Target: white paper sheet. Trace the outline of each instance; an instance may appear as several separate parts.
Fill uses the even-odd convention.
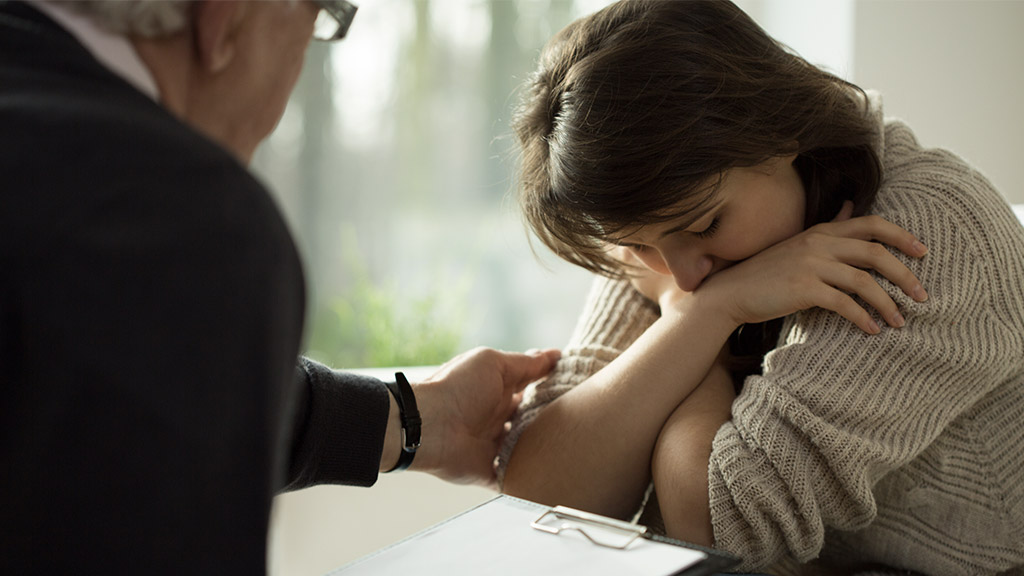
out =
[[[676,573],[706,558],[704,552],[646,539],[637,539],[624,551],[596,545],[577,532],[565,531],[556,535],[533,529],[531,525],[547,508],[508,497],[500,497],[331,573],[331,576],[394,575],[450,576],[459,574],[486,575],[557,575],[586,574],[590,576],[662,576]]]

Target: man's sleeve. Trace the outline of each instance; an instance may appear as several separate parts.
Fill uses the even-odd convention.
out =
[[[336,371],[307,358],[301,358],[295,371],[294,422],[288,477],[282,490],[295,490],[319,484],[344,484],[362,486],[374,485],[377,477],[388,417],[389,405],[388,393],[384,384],[375,378]]]

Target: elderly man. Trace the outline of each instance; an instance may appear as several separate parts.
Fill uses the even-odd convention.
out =
[[[346,2],[258,1],[0,2],[0,367],[5,398],[0,408],[3,471],[0,477],[0,573],[258,574],[265,571],[265,543],[271,499],[276,492],[322,483],[373,484],[379,472],[410,467],[460,482],[493,482],[493,455],[519,389],[550,370],[558,353],[513,354],[481,349],[459,356],[424,384],[391,383],[340,373],[298,356],[304,310],[304,282],[295,246],[271,198],[244,166],[281,116],[318,18],[334,19],[333,39],[342,36],[355,9]]]

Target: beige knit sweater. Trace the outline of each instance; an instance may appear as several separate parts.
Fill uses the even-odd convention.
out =
[[[732,418],[715,436],[709,470],[709,496],[716,546],[744,558],[742,570],[845,573],[878,565],[930,574],[993,574],[1024,566],[1024,230],[1003,198],[970,165],[946,151],[921,148],[906,125],[893,121],[880,126],[884,181],[872,211],[916,234],[931,250],[921,261],[900,256],[922,281],[931,298],[917,304],[887,280],[877,277],[901,308],[908,325],[869,336],[836,314],[815,309],[786,317],[778,347],[765,357],[763,376],[749,376],[732,408]],[[656,309],[624,282],[597,278],[578,326],[554,373],[529,390],[499,459],[500,475],[520,433],[545,405],[602,368],[632,343],[656,319]],[[660,524],[656,500],[650,500],[641,522]]]

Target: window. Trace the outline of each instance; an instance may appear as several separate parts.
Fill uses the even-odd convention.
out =
[[[466,348],[482,345],[513,350],[564,345],[581,308],[591,275],[558,260],[538,243],[534,256],[514,198],[514,148],[508,126],[517,86],[530,74],[543,42],[568,22],[609,2],[514,0],[377,0],[363,3],[347,38],[338,44],[311,44],[303,75],[279,126],[258,152],[253,166],[277,194],[304,256],[310,292],[306,345],[310,356],[337,367],[401,366],[440,363]]]

